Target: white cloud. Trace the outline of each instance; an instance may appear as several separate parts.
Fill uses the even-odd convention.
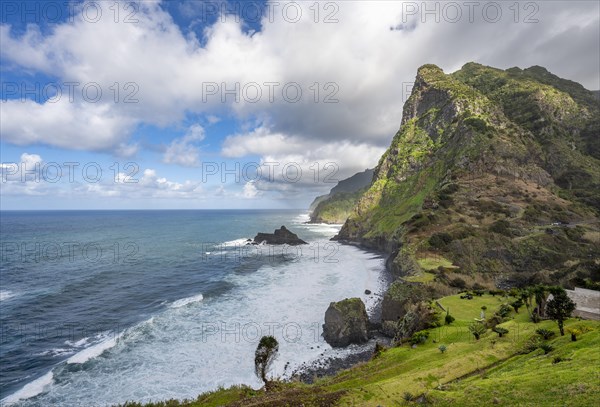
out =
[[[69,175],[70,169],[58,163],[45,162],[41,156],[37,154],[22,153],[18,163],[0,163],[0,188],[2,195],[25,195],[34,196],[53,195],[59,197],[67,198],[78,196],[89,198],[100,197],[120,197],[129,199],[164,198],[201,199],[203,190],[200,182],[187,180],[183,182],[172,181],[164,177],[160,177],[154,169],[144,169],[140,176],[120,172],[114,177],[109,175],[96,179],[93,175],[88,179],[81,178],[75,168],[75,174]]]
[[[523,9],[516,24],[507,5],[501,21],[493,24],[482,20],[481,7],[476,9],[475,22],[469,23],[467,9],[458,23],[436,23],[431,16],[425,23],[414,17],[405,26],[410,29],[390,30],[402,23],[402,2],[375,1],[371,2],[337,2],[336,24],[322,23],[326,13],[321,9],[320,23],[315,23],[311,2],[300,2],[303,18],[295,24],[281,18],[282,1],[272,23],[264,19],[262,32],[246,34],[232,18],[208,27],[203,45],[192,35],[183,34],[159,2],[140,2],[135,24],[115,23],[110,12],[96,24],[79,19],[55,26],[45,37],[34,24],[21,36],[14,36],[7,25],[1,26],[3,60],[22,69],[56,75],[63,82],[98,83],[104,91],[102,99],[94,104],[85,102],[78,91],[74,103],[65,102],[40,104],[12,102],[2,104],[2,139],[15,144],[44,143],[65,148],[97,150],[119,149],[139,123],[162,126],[177,123],[189,112],[210,115],[224,110],[243,120],[257,118],[270,122],[270,142],[283,153],[287,153],[284,143],[309,140],[352,143],[380,147],[387,146],[399,123],[407,85],[413,81],[417,66],[434,62],[451,71],[471,60],[503,67],[540,64],[561,75],[598,89],[598,2],[539,2],[538,24],[522,23],[527,11]],[[283,85],[294,82],[303,86],[303,96],[296,104],[285,100],[281,96]],[[263,96],[255,104],[243,97],[245,85],[259,84]],[[237,148],[233,137],[224,151],[233,156],[253,151],[251,147]],[[180,151],[173,151],[172,159],[188,165],[195,162],[193,154],[184,158]],[[234,89],[238,83],[242,99],[236,104],[232,96],[222,95],[225,88]],[[216,95],[204,99],[203,92],[210,81],[220,88]],[[274,101],[270,101],[264,82],[277,82]],[[123,98],[136,88],[137,103],[124,103]],[[119,102],[115,103],[111,85],[119,83]],[[339,103],[322,103],[332,91]]]
[[[259,193],[258,189],[256,187],[254,181],[250,181],[245,184],[243,188],[242,195],[244,198],[251,199],[256,198]]]
[[[163,159],[164,163],[176,164],[187,167],[195,167],[199,165],[199,149],[194,143],[201,141],[205,138],[204,128],[197,124],[193,124],[188,130],[187,134],[183,137],[173,140],[166,149]]]

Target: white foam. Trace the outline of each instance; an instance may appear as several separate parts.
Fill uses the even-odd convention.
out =
[[[82,347],[88,344],[90,339],[91,338],[86,337],[76,341],[72,341],[66,340],[64,343],[69,346],[74,347]]]
[[[81,351],[70,357],[67,361],[68,364],[83,364],[89,360],[101,355],[105,351],[117,345],[119,339],[123,333],[117,334],[119,335],[109,334],[104,336],[105,339],[100,342]]]
[[[16,296],[17,295],[13,292],[9,290],[0,290],[0,301],[5,301]]]
[[[44,392],[45,388],[52,383],[53,379],[53,375],[52,370],[43,376],[27,384],[22,388],[16,392],[10,395],[2,400],[2,405],[6,404],[10,405],[15,403],[19,401],[34,397]]]
[[[194,296],[181,299],[174,301],[170,306],[170,308],[180,308],[185,306],[189,304],[199,302],[203,300],[203,294],[199,294]]]
[[[308,212],[298,215],[295,219],[294,217],[293,221],[295,223],[300,223],[302,224],[307,222],[310,221],[310,213]]]
[[[223,243],[222,244],[223,247],[236,247],[245,245],[247,243],[248,238],[239,238],[241,239],[230,240],[232,241],[227,241]]]
[[[71,354],[75,352],[76,351],[72,349],[60,348],[56,348],[50,350],[44,351],[36,354],[36,356],[47,356],[56,357]]]
[[[195,397],[198,393],[235,384],[244,384],[256,387],[261,385],[254,373],[253,355],[261,335],[274,334],[280,342],[280,356],[275,362],[271,374],[284,377],[302,364],[321,357],[351,352],[354,348],[340,350],[332,349],[321,336],[324,313],[330,302],[349,297],[361,297],[369,309],[376,296],[368,296],[363,293],[367,288],[375,293],[380,291],[380,277],[384,267],[383,259],[352,246],[341,246],[333,256],[302,256],[292,262],[266,264],[251,273],[228,273],[225,282],[231,283],[231,289],[219,296],[205,299],[200,307],[188,305],[203,300],[199,294],[170,303],[150,320],[127,329],[115,347],[93,363],[89,363],[80,369],[66,369],[60,372],[61,385],[51,385],[31,405],[112,405],[131,400],[143,402],[160,399]],[[111,344],[107,343],[74,356],[71,360],[79,363],[98,355]],[[315,241],[323,247],[329,240]]]

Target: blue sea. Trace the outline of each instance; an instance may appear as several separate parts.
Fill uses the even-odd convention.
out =
[[[271,334],[280,341],[280,354],[270,374],[285,378],[303,363],[360,350],[354,347],[341,350],[332,349],[321,337],[324,314],[330,302],[353,296],[361,297],[372,310],[384,285],[384,262],[382,256],[328,240],[339,231],[339,225],[309,225],[307,214],[299,211],[250,210],[244,211],[0,211],[0,398],[2,405],[37,406],[106,406],[131,400],[154,401],[172,398],[194,398],[202,392],[239,383],[260,387],[253,365],[254,350],[261,336]],[[246,240],[259,232],[271,232],[283,224],[310,244],[302,246],[245,246]]]

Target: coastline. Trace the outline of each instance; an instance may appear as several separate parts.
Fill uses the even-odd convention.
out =
[[[312,361],[303,363],[294,370],[291,375],[286,381],[291,381],[298,380],[307,384],[312,384],[316,380],[324,377],[331,376],[364,362],[371,360],[377,343],[387,346],[392,345],[392,338],[387,337],[379,333],[378,329],[381,323],[381,314],[383,298],[394,278],[386,265],[387,261],[384,261],[380,280],[383,284],[379,285],[380,291],[370,294],[376,298],[375,304],[367,310],[371,327],[370,332],[370,338],[368,342],[359,345],[353,344],[341,349],[349,350],[347,354],[340,356],[328,356],[323,352],[319,358]],[[385,255],[383,253],[351,243],[343,242],[338,243],[357,247],[367,252],[377,255]]]

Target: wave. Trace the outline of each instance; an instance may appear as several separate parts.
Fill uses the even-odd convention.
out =
[[[21,389],[11,395],[8,396],[2,400],[2,405],[6,404],[10,405],[15,403],[19,401],[34,397],[44,392],[45,388],[53,382],[53,372],[51,371],[37,379],[27,384]]]
[[[198,294],[198,295],[180,299],[173,302],[170,306],[170,308],[180,308],[185,306],[189,304],[199,302],[203,300],[203,296],[202,294]]]
[[[221,245],[225,247],[233,247],[242,246],[249,242],[246,241],[250,238],[239,238],[241,239],[237,239],[229,241],[223,242]]]
[[[18,295],[9,290],[0,290],[0,301],[5,301]]]
[[[67,360],[66,364],[82,364],[93,358],[99,356],[107,350],[117,345],[118,342],[124,332],[116,335],[108,333],[104,335],[105,339],[94,345],[84,349],[71,357]]]
[[[310,221],[310,212],[305,212],[307,213],[303,213],[295,217],[292,221],[293,223],[297,223],[304,224]]]

